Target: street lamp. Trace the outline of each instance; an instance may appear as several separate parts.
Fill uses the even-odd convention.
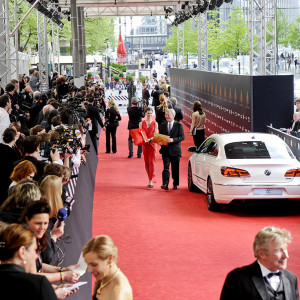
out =
[[[104,43],[106,47],[106,52],[105,50],[106,57],[105,62],[107,69],[107,74],[109,77],[109,73],[108,58],[108,38],[106,38],[104,42]]]

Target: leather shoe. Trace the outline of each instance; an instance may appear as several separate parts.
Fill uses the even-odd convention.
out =
[[[161,189],[168,190],[168,185],[161,185]]]
[[[128,158],[132,158],[134,156],[130,154],[129,153]]]
[[[141,158],[141,155],[138,155],[137,158]]]
[[[177,185],[173,185],[173,189],[172,187],[173,190],[177,190]]]

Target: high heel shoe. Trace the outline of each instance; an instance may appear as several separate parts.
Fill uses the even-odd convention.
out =
[[[148,183],[147,188],[153,188],[153,185],[149,184]]]

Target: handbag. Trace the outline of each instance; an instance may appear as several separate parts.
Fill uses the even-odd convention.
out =
[[[145,143],[148,139],[148,138],[144,129],[137,128],[135,129],[131,129],[130,132],[131,138],[132,138],[135,145],[141,145]]]

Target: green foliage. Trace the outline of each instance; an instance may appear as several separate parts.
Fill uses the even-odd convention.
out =
[[[300,17],[298,17],[295,21],[288,26],[288,31],[287,36],[289,43],[293,49],[300,49]]]
[[[190,19],[184,22],[184,51],[185,53],[196,54],[198,53],[198,42],[197,23],[192,19]],[[177,31],[178,29],[173,27],[171,30],[172,30],[172,34],[169,39],[168,39],[164,48],[162,49],[165,51],[169,50],[169,52],[177,55]]]
[[[215,60],[219,61],[222,55],[224,55],[224,42],[220,25],[220,15],[219,11],[215,10],[208,12],[207,31],[208,52],[211,56],[211,60]]]
[[[141,83],[145,83],[145,76],[141,75],[140,74],[139,79]]]
[[[110,45],[110,47],[114,47],[117,45],[117,41],[114,35],[114,26],[115,18],[109,17],[93,18],[89,17],[84,19],[85,21],[85,32],[86,50],[87,54],[92,54],[95,52],[103,52],[106,48],[105,41],[107,38]],[[101,34],[98,33],[101,32]]]
[[[87,78],[93,78],[93,74],[90,72],[87,73]]]
[[[129,73],[127,73],[126,76],[127,81],[130,82],[133,80],[133,75]]]
[[[277,44],[284,45],[286,48],[288,45],[287,29],[288,25],[288,18],[286,14],[283,10],[279,9],[277,9],[277,18],[276,25],[277,27],[276,32],[277,40]]]
[[[119,73],[120,78],[124,78],[124,73],[122,72]]]
[[[126,72],[127,68],[127,66],[122,64],[112,63],[110,65],[115,68],[123,72]]]
[[[114,75],[113,78],[114,81],[117,82],[121,79],[120,78],[118,75]]]
[[[249,54],[250,48],[250,44],[248,34],[249,36],[249,29],[247,24],[245,21],[245,16],[239,6],[235,6],[233,10],[229,15],[229,19],[224,22],[225,28],[222,34],[223,38],[223,43],[224,49],[229,56],[234,58],[235,57],[242,54]]]

